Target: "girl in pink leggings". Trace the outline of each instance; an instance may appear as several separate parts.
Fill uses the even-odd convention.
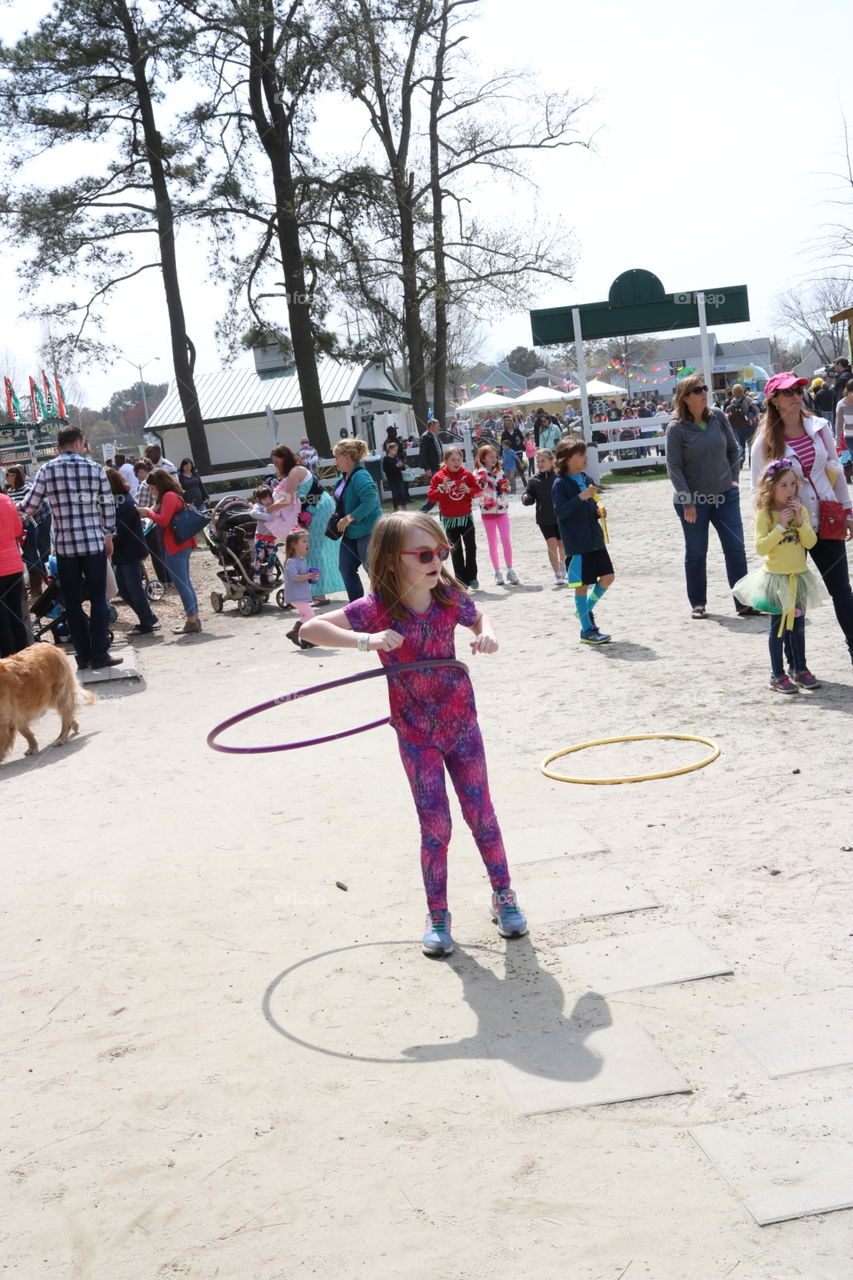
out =
[[[491,913],[502,937],[517,937],[527,933],[527,924],[512,889],[501,832],[490,795],[485,758],[472,687],[467,672],[457,668],[439,667],[388,677],[391,723],[398,735],[399,749],[417,809],[421,834],[421,862],[428,912],[422,950],[429,957],[442,957],[452,953],[451,918],[447,901],[447,852],[452,831],[445,776],[448,772],[492,885]],[[398,512],[381,517],[373,531],[368,555],[372,593],[340,610],[302,623],[302,635],[312,643],[379,651],[381,664],[390,668],[403,663],[455,657],[454,632],[457,624],[471,628],[471,653],[494,653],[498,646],[490,625],[469,594],[444,568],[452,549],[445,533],[435,520],[423,514]]]
[[[287,534],[285,544],[284,589],[284,601],[293,606],[299,617],[293,628],[285,634],[297,647],[306,648],[312,647],[300,634],[303,623],[316,615],[312,603],[312,584],[316,582],[319,575],[319,570],[309,567],[306,560],[308,554],[309,538],[307,532],[297,529]]]
[[[487,443],[478,449],[474,475],[481,491],[479,497],[483,527],[486,533],[490,557],[495,573],[496,585],[504,585],[504,578],[500,568],[498,552],[498,537],[500,537],[506,569],[506,580],[511,584],[518,584],[519,580],[512,566],[512,553],[509,510],[510,484],[501,468],[497,450]]]

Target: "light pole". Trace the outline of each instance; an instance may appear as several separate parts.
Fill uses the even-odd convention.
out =
[[[149,416],[145,384],[143,378],[143,370],[150,364],[159,360],[159,357],[154,357],[143,364],[137,364],[128,358],[120,356],[123,361],[130,364],[138,371],[142,395],[145,420],[146,424]]]

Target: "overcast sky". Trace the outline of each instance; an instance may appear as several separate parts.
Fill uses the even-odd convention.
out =
[[[531,340],[527,307],[566,305],[605,299],[612,279],[627,268],[643,267],[659,275],[667,292],[748,284],[752,321],[720,330],[723,341],[763,335],[775,329],[775,296],[810,279],[830,262],[818,243],[828,224],[842,216],[830,201],[844,198],[844,115],[853,133],[853,82],[842,41],[850,26],[850,8],[839,0],[816,0],[806,8],[785,0],[770,8],[756,0],[719,0],[699,19],[674,0],[614,1],[605,7],[555,5],[552,0],[483,0],[481,18],[471,29],[471,50],[483,67],[530,67],[530,94],[563,88],[572,96],[598,95],[578,122],[595,138],[593,153],[577,148],[536,157],[534,166],[541,190],[536,203],[571,227],[579,259],[573,285],[540,283],[535,294],[519,300],[519,311],[487,329],[482,354],[490,359]],[[171,378],[165,307],[157,275],[149,273],[124,288],[109,310],[107,333],[128,360],[81,375],[86,403],[100,409],[113,390],[136,381],[132,365],[143,364],[149,382]],[[198,372],[222,369],[212,327],[225,302],[225,289],[210,279],[203,256],[188,243],[181,245],[182,284],[190,334],[198,349]],[[14,273],[14,261],[6,250],[0,262],[5,324],[0,347],[24,372],[34,371],[39,327],[27,322],[29,289]],[[479,197],[494,211],[508,201],[517,220],[532,216],[533,194],[495,180],[481,184]],[[352,118],[327,121],[326,127],[343,134]],[[847,224],[853,223],[853,192],[848,188]],[[52,294],[58,302],[68,295],[59,279]],[[31,23],[33,9],[16,9]]]

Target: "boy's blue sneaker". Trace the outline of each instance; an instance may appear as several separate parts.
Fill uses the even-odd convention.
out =
[[[580,632],[580,639],[582,643],[597,645],[605,644],[611,642],[611,636],[601,632],[596,628],[591,628]]]
[[[492,919],[497,925],[499,934],[505,938],[520,937],[528,933],[527,920],[518,905],[515,892],[511,889],[493,892],[491,901]]]
[[[435,910],[428,913],[426,919],[426,931],[423,938],[422,948],[424,955],[435,958],[440,958],[452,953],[454,945],[450,932],[451,922],[451,913],[447,910]]]

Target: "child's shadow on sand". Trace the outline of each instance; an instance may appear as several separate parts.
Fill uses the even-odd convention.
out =
[[[461,980],[464,998],[478,1017],[478,1030],[472,1035],[456,1042],[412,1046],[402,1051],[402,1056],[418,1063],[468,1057],[501,1058],[523,1071],[566,1081],[590,1080],[600,1073],[601,1057],[584,1043],[593,1031],[611,1025],[612,1018],[606,1000],[594,991],[579,997],[569,1018],[562,1014],[564,992],[554,976],[541,968],[529,937],[508,942],[503,978],[482,965],[469,953],[457,951],[446,963]],[[533,1053],[525,1038],[564,1033],[545,1063],[540,1053]]]

